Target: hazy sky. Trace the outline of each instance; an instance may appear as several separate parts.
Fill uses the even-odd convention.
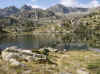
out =
[[[37,7],[42,8],[47,8],[53,5],[58,4],[62,4],[66,6],[79,7],[95,7],[100,6],[100,0],[0,0],[0,8],[3,8],[9,6],[13,6],[20,7],[26,4],[29,5],[31,5],[33,7],[39,8]]]

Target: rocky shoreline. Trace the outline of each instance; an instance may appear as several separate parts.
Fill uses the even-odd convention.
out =
[[[40,61],[46,62],[47,60],[47,55],[46,55],[41,52],[45,52],[45,49],[49,52],[50,48],[49,48],[41,49],[36,51],[28,50],[23,50],[16,48],[18,47],[12,46],[14,47],[10,47],[3,50],[1,54],[3,55],[1,55],[3,60],[8,62],[12,65],[13,65],[17,66],[22,65],[19,61],[29,61],[27,62],[31,61],[30,62],[34,61],[38,61],[42,62]],[[51,50],[50,52],[54,52],[57,51],[56,48],[55,50]]]
[[[100,53],[94,51],[84,50],[80,50],[76,51],[78,50],[66,51],[59,51],[58,49],[50,48],[51,47],[46,48],[42,48],[38,50],[37,49],[35,50],[27,50],[23,49],[23,50],[14,46],[6,48],[2,51],[1,50],[0,63],[0,70],[1,74],[94,74],[99,73],[100,69],[100,63],[99,65],[100,59]],[[97,61],[97,65],[96,63]]]

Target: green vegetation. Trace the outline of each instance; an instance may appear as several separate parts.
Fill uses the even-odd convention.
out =
[[[91,61],[90,64],[89,62],[87,67],[91,72],[92,74],[95,73],[96,74],[100,74],[100,59],[96,59],[98,60]]]

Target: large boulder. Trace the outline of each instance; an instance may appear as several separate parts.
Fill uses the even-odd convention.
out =
[[[15,59],[9,59],[10,65],[13,66],[21,66],[23,64],[21,63]]]
[[[2,51],[2,56],[3,60],[4,60],[13,64],[18,65],[20,61],[33,61],[46,60],[46,58],[47,60],[46,55],[34,53],[30,50],[22,50],[15,47],[10,47],[3,50],[5,51]]]

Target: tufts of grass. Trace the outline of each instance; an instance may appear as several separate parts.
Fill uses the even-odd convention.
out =
[[[88,64],[87,68],[90,69],[95,69],[100,68],[100,59],[98,59],[89,63]]]

